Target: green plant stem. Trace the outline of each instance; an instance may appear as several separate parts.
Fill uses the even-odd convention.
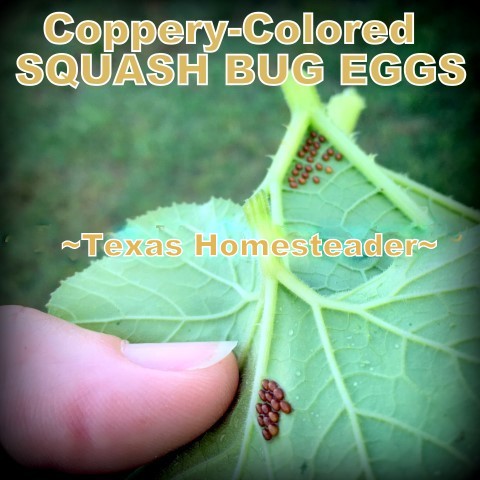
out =
[[[258,353],[255,362],[256,368],[253,380],[252,385],[260,385],[262,380],[267,372],[273,333],[274,322],[277,299],[278,283],[275,279],[270,277],[265,279],[263,287],[263,298],[265,298],[257,339],[261,342],[258,348]],[[237,460],[235,469],[232,476],[232,480],[239,479],[242,475],[242,468],[245,464],[248,453],[248,440],[251,435],[259,433],[257,429],[253,433],[253,426],[256,424],[255,417],[257,398],[257,390],[254,387],[249,393],[250,397],[249,401],[248,412],[249,419],[245,422],[246,428],[243,435],[242,445]]]
[[[440,205],[474,222],[480,222],[480,213],[479,211],[464,205],[447,196],[444,195],[413,180],[407,176],[392,171],[384,167],[379,167],[384,171],[386,175],[400,185],[401,185],[411,191],[430,198]]]
[[[374,161],[374,157],[370,156],[363,152],[353,140],[335,125],[331,121],[328,117],[325,109],[319,109],[312,113],[312,122],[314,127],[323,133],[335,147],[374,185],[401,211],[417,226],[421,227],[425,227],[432,223],[426,209],[417,205],[412,198],[389,178],[384,172]]]
[[[301,87],[292,80],[284,84],[283,91],[291,112],[291,119],[279,148],[273,159],[272,164],[264,180],[254,194],[262,190],[269,194],[271,205],[271,217],[275,225],[282,226],[284,222],[281,189],[286,173],[310,124],[323,133],[337,149],[341,151],[358,170],[373,184],[401,211],[413,222],[415,226],[425,227],[432,223],[426,208],[418,206],[412,198],[388,175],[385,170],[374,162],[374,157],[363,152],[349,135],[336,125],[329,117],[325,108],[313,87]],[[350,91],[342,97],[337,97],[330,109],[337,117],[341,119],[340,110],[344,112],[342,124],[348,127],[348,132],[352,131],[364,104]]]
[[[271,204],[271,216],[275,225],[283,226],[284,221],[283,216],[283,207],[281,191],[281,185],[292,162],[292,159],[295,158],[297,149],[308,127],[310,121],[308,112],[300,111],[293,111],[290,122],[277,152],[273,158],[272,164],[264,180],[257,191],[263,190],[269,193]]]

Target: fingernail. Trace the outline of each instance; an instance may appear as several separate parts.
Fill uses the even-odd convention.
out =
[[[165,343],[154,343],[132,344],[125,341],[122,344],[122,352],[130,361],[143,367],[167,371],[179,371],[200,369],[209,367],[223,360],[237,345],[237,341],[203,342]]]

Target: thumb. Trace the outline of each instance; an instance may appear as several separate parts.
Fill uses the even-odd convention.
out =
[[[0,364],[0,440],[8,452],[17,460],[31,466],[42,466],[77,472],[104,472],[130,468],[149,461],[192,440],[213,425],[227,409],[234,396],[238,382],[238,368],[232,350],[235,342],[178,343],[168,344],[129,344],[116,337],[86,330],[52,316],[27,308],[10,306],[0,308],[0,351],[2,356]]]

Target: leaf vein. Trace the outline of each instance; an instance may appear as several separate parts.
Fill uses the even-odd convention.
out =
[[[357,409],[357,414],[365,418],[369,418],[391,425],[421,438],[425,441],[429,442],[444,450],[464,463],[470,465],[473,463],[462,453],[455,448],[430,434],[410,425],[400,421],[392,417],[388,417],[380,414],[374,413],[361,409]]]

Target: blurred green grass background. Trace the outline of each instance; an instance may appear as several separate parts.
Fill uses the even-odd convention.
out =
[[[221,2],[158,2],[140,0],[135,2],[25,2],[4,12],[2,25],[1,108],[2,160],[0,233],[4,241],[0,248],[1,282],[0,303],[17,303],[42,309],[61,279],[88,265],[85,251],[62,252],[59,245],[63,239],[77,240],[82,232],[109,232],[121,227],[124,219],[173,202],[204,202],[211,196],[229,197],[239,202],[248,197],[263,177],[288,121],[288,112],[279,88],[266,87],[258,82],[246,87],[224,86],[224,54],[228,52],[265,53],[315,51],[325,59],[325,81],[318,88],[323,99],[339,91],[339,60],[341,52],[365,52],[370,56],[382,52],[396,52],[402,59],[414,52],[429,52],[437,58],[445,52],[459,52],[467,58],[467,82],[451,89],[438,83],[425,87],[413,87],[405,81],[388,88],[371,85],[359,89],[368,104],[360,122],[358,142],[366,151],[379,154],[376,161],[472,206],[478,207],[475,169],[480,140],[474,127],[480,104],[474,68],[478,61],[476,32],[467,12],[459,7],[440,12],[427,1],[406,7],[402,2],[365,1],[281,2],[255,2],[238,5]],[[52,47],[43,36],[43,19],[54,10],[68,11],[78,23],[84,19],[148,19],[157,22],[167,19],[228,19],[239,24],[246,13],[256,10],[269,11],[275,20],[301,18],[301,11],[313,11],[317,22],[323,19],[380,19],[388,23],[403,16],[403,10],[416,12],[415,45],[395,47],[388,43],[381,45],[284,47],[272,43],[258,48],[238,39],[225,39],[222,49],[209,57],[209,86],[124,87],[55,87],[45,82],[34,88],[20,87],[15,78],[17,57],[23,52],[37,52],[45,59],[55,52],[100,54],[99,46],[86,46],[73,42],[65,47]],[[182,45],[163,49],[166,53],[199,52],[200,47]],[[147,57],[161,48],[155,43],[139,55],[143,66]]]

